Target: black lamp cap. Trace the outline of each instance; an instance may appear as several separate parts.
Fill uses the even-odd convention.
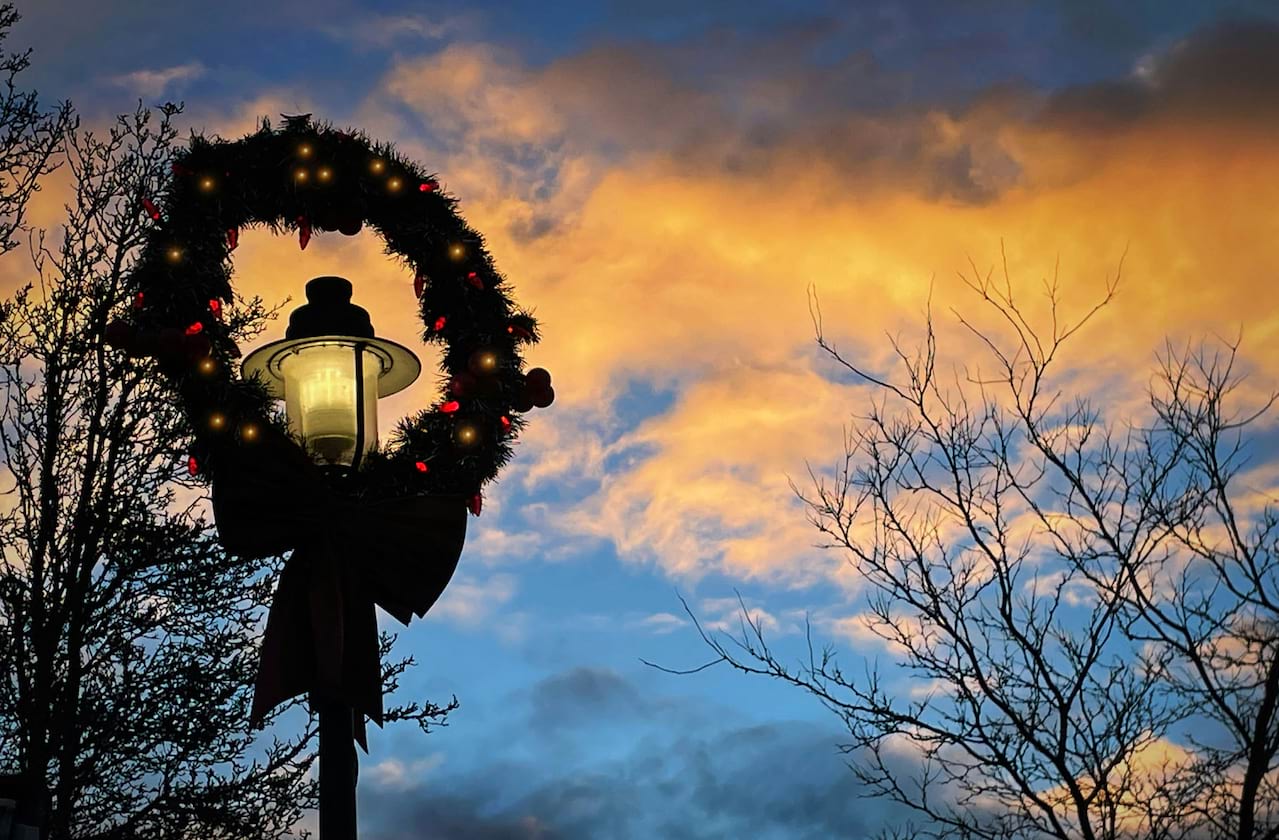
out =
[[[353,289],[349,280],[336,276],[319,276],[308,281],[305,287],[307,303],[300,306],[291,313],[285,339],[305,338],[330,335],[339,335],[366,338],[373,338],[375,334],[368,312],[363,308],[350,302]]]

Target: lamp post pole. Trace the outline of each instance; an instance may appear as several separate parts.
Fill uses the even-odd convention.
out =
[[[356,840],[356,786],[358,778],[358,761],[353,734],[353,710],[341,703],[318,698],[313,695],[313,703],[318,708],[319,725],[319,840]]]

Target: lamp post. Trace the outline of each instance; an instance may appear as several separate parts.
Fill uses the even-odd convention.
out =
[[[244,377],[258,377],[273,397],[284,400],[289,430],[319,466],[336,479],[356,469],[377,441],[377,399],[401,391],[418,378],[422,366],[412,351],[396,343],[376,337],[367,311],[351,303],[352,287],[348,279],[323,275],[306,283],[307,303],[291,312],[285,338],[256,349],[242,363]],[[310,701],[319,714],[320,840],[353,840],[356,836],[355,792],[358,769],[354,740],[354,711],[350,706],[312,690]]]

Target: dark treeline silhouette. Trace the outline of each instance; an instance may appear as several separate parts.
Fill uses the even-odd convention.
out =
[[[267,721],[268,735],[248,731],[248,718],[260,631],[281,564],[279,558],[244,558],[224,553],[204,515],[204,492],[185,473],[185,423],[149,359],[131,359],[103,344],[105,325],[129,305],[127,276],[152,222],[141,206],[144,197],[165,204],[181,106],[139,107],[100,134],[80,129],[68,104],[43,114],[34,95],[10,92],[6,106],[0,204],[7,238],[27,232],[30,255],[6,255],[0,269],[5,278],[30,277],[0,307],[0,674],[0,772],[19,796],[18,821],[41,827],[41,838],[184,838],[257,840],[295,835],[301,814],[316,803],[313,763],[317,720],[300,699],[280,707]],[[74,182],[64,227],[56,233],[24,230],[24,210],[38,177],[66,165]],[[270,314],[258,298],[235,300],[224,315],[237,338],[251,341]],[[415,702],[388,709],[387,720],[440,725],[457,700],[445,707]],[[391,692],[412,659],[384,664],[385,686]],[[17,19],[11,6],[0,9],[0,34]],[[10,58],[11,75],[25,66],[26,57]],[[393,637],[382,635],[384,656]],[[282,715],[290,725],[272,729]]]

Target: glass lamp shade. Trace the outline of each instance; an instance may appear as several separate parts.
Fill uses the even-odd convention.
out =
[[[267,345],[250,354],[242,364],[244,377],[258,377],[274,397],[283,398],[291,434],[305,446],[318,465],[352,467],[377,444],[377,398],[401,391],[419,377],[421,366],[415,355],[405,347],[382,339],[335,335],[282,340]]]

